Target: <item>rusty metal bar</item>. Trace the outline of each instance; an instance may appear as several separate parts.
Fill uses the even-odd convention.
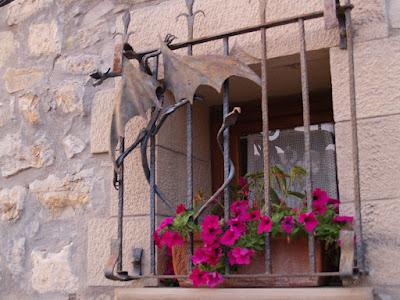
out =
[[[307,170],[306,183],[307,207],[309,211],[312,211],[312,189],[311,170],[312,172],[311,163],[311,152],[310,129],[310,116],[309,93],[309,88],[307,67],[306,46],[306,41],[304,23],[304,19],[299,19],[298,23],[299,27],[300,43],[300,54],[301,76],[302,92],[303,112],[304,132],[305,160],[304,158],[306,172]],[[316,272],[315,253],[315,243],[314,238],[310,233],[309,238],[308,248],[309,256],[310,268],[312,272]]]
[[[229,128],[226,128],[223,132],[223,143],[224,175],[224,182],[228,179],[230,171],[230,141]],[[223,90],[223,120],[229,113],[229,79],[224,83]],[[228,224],[229,217],[230,195],[230,187],[229,185],[224,188],[224,224]],[[229,38],[225,37],[223,40],[223,45],[224,55],[227,56],[229,55]],[[229,264],[226,260],[225,267],[225,271],[227,275],[229,272]]]
[[[261,70],[262,88],[261,86],[262,94],[261,99],[262,117],[263,139],[263,143],[264,187],[264,199],[265,211],[269,216],[271,211],[270,194],[269,171],[270,168],[269,153],[269,126],[268,103],[268,92],[267,69],[267,50],[266,29],[261,27]],[[265,269],[266,273],[271,273],[271,250],[270,239],[269,234],[266,234],[265,247]],[[261,22],[266,22],[266,10],[267,0],[260,0],[260,9],[261,7],[260,16]]]
[[[118,246],[117,273],[122,271],[123,251],[123,222],[124,200],[124,163],[122,162],[119,168],[118,173],[118,230],[117,228],[118,238],[117,240]],[[125,150],[125,141],[124,137],[120,137],[119,141],[120,145],[120,153],[123,153]]]
[[[300,15],[293,17],[285,18],[280,20],[268,22],[261,24],[253,26],[246,27],[236,30],[232,30],[209,36],[202,37],[194,39],[180,43],[173,44],[168,47],[172,50],[186,48],[191,45],[196,45],[231,37],[258,31],[264,28],[265,29],[296,23],[301,19],[304,20],[308,20],[320,18],[324,16],[324,11],[318,11],[310,13]],[[157,49],[152,49],[143,51],[138,53],[138,55],[145,55],[145,54],[157,52],[160,49],[156,48]],[[351,9],[354,7],[351,5],[345,5],[340,7],[342,9]]]
[[[151,274],[156,274],[156,266],[155,251],[156,251],[154,239],[153,232],[155,232],[155,220],[156,216],[155,211],[155,187],[156,183],[155,174],[155,145],[156,141],[153,135],[150,140],[150,227],[151,231],[150,238],[151,239],[150,246],[150,270]]]
[[[357,267],[361,272],[365,271],[364,251],[362,233],[361,197],[360,188],[359,152],[358,145],[357,111],[356,96],[354,62],[354,49],[352,25],[351,14],[351,9],[349,8],[345,10],[347,41],[347,47],[349,71],[350,110],[351,116],[352,142],[352,161],[353,175],[354,195],[355,211],[356,215],[355,220],[356,248]],[[346,0],[346,6],[351,7],[351,0]]]

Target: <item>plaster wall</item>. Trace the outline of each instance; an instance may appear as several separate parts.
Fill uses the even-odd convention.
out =
[[[111,238],[115,237],[116,209],[116,195],[112,188],[112,167],[107,154],[109,124],[115,83],[111,80],[98,87],[93,87],[88,76],[95,69],[106,70],[112,63],[114,33],[121,30],[120,14],[128,7],[132,10],[131,36],[130,41],[137,51],[157,47],[159,38],[173,32],[182,42],[188,36],[184,18],[174,19],[178,14],[187,11],[183,0],[98,0],[17,0],[0,9],[0,230],[0,299],[67,299],[75,296],[81,299],[112,299],[114,286],[122,285],[103,279],[102,267],[107,257]],[[382,294],[395,299],[399,294],[398,258],[399,235],[392,225],[400,207],[398,183],[400,139],[399,128],[400,12],[397,0],[354,0],[355,60],[359,130],[361,184],[367,259],[370,275],[361,284],[375,287]],[[341,198],[351,211],[352,192],[348,88],[346,52],[338,49],[338,29],[325,31],[321,20],[306,22],[307,50],[330,48],[334,109],[336,128],[339,181]],[[157,141],[156,154],[160,159],[157,165],[157,179],[172,199],[181,202],[184,196],[184,166],[185,158],[184,109],[166,123]],[[134,153],[126,162],[127,177],[125,223],[126,249],[141,247],[145,249],[144,271],[148,270],[148,185],[142,173],[138,153]],[[194,8],[204,10],[206,17],[198,16],[195,23],[195,37],[202,36],[259,23],[257,0],[197,0]],[[195,123],[195,188],[210,192],[209,136],[204,120],[208,115],[206,106],[194,107]],[[296,24],[268,31],[268,54],[270,58],[296,53],[299,48]],[[322,9],[322,1],[269,0],[266,19],[275,20]],[[249,55],[259,57],[259,34],[248,34],[241,38],[233,38],[230,44],[245,47]],[[194,47],[194,54],[222,53],[222,42]],[[144,120],[132,120],[127,127],[127,143],[132,142]],[[126,268],[130,269],[128,254],[126,250]],[[158,206],[159,214],[165,214],[165,208]]]

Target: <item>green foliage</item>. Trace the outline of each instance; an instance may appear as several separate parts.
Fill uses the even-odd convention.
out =
[[[193,211],[186,211],[186,212],[176,215],[173,222],[172,226],[173,230],[177,232],[183,237],[188,237],[190,233],[199,231],[199,226],[193,222],[192,217],[194,213]]]

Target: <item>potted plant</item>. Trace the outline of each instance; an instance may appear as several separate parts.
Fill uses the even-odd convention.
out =
[[[353,217],[339,215],[339,201],[330,198],[326,192],[318,188],[313,191],[312,211],[307,211],[304,194],[290,190],[296,180],[301,180],[303,170],[299,168],[286,174],[278,168],[271,168],[270,184],[276,188],[271,189],[273,196],[272,206],[269,214],[257,195],[257,191],[263,191],[258,181],[264,182],[262,174],[251,174],[241,180],[239,187],[235,188],[230,209],[230,218],[226,224],[219,215],[208,214],[197,224],[191,219],[195,211],[189,211],[181,203],[177,208],[175,217],[164,218],[154,235],[157,246],[171,249],[175,275],[188,275],[188,262],[192,260],[193,268],[188,280],[178,280],[181,286],[235,287],[282,286],[314,286],[322,284],[318,276],[295,277],[264,277],[247,279],[224,278],[225,267],[228,263],[232,274],[259,274],[265,272],[264,251],[266,236],[270,236],[272,258],[271,262],[272,272],[283,274],[306,273],[310,270],[308,255],[308,232],[315,236],[316,267],[318,272],[327,271],[323,258],[332,253],[336,258],[340,244],[338,240],[340,230],[351,225]],[[296,197],[301,205],[297,207],[289,207],[286,202],[288,196]],[[193,233],[194,247],[193,257],[189,256],[188,238]]]

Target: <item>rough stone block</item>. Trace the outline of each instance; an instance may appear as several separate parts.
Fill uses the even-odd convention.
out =
[[[16,53],[15,52],[16,45],[13,33],[10,31],[3,31],[5,32],[0,32],[0,42],[1,40],[0,49],[0,68],[4,66],[4,65],[11,56],[11,55]]]
[[[33,289],[40,293],[56,292],[69,293],[73,293],[77,291],[79,284],[79,278],[72,272],[70,262],[72,243],[62,248],[60,252],[54,252],[54,253],[46,251],[34,250],[31,254],[32,263],[33,265],[31,282]]]
[[[15,118],[14,113],[14,102],[15,104],[14,98],[6,97],[4,97],[4,98],[0,100],[0,127],[5,126],[7,123]]]
[[[388,11],[390,22],[392,28],[400,28],[400,2],[396,0],[389,0],[388,5]]]
[[[383,39],[357,44],[355,46],[354,58],[355,66],[357,113],[357,118],[362,118],[396,113],[400,112],[400,93],[398,87],[400,68],[400,38],[394,36],[393,38]],[[335,121],[350,120],[349,78],[347,58],[347,52],[333,47],[330,51],[332,83],[334,112]]]
[[[9,93],[13,93],[22,90],[26,90],[31,88],[39,82],[43,75],[42,71],[38,69],[34,68],[26,68],[18,69],[10,68],[6,70],[6,71],[3,77],[5,84],[6,89]]]
[[[8,25],[12,25],[17,24],[27,19],[31,16],[37,13],[42,10],[47,8],[53,4],[53,0],[35,0],[31,1],[17,0],[9,5],[7,13],[7,21]]]
[[[52,21],[49,23],[44,23],[34,24],[30,26],[29,31],[28,44],[30,52],[33,56],[47,55],[54,54],[59,54],[61,50],[61,41],[59,36],[58,27],[56,21]]]
[[[116,238],[117,221],[115,217],[111,219],[91,219],[88,224],[88,234],[87,238],[88,242],[87,263],[87,284],[90,286],[122,286],[120,285],[138,286],[142,285],[142,282],[130,282],[124,283],[107,280],[104,276],[104,266],[109,257],[111,240]],[[131,252],[133,248],[143,248],[142,269],[145,275],[149,273],[149,249],[150,239],[149,220],[147,216],[141,217],[130,217],[124,219],[124,250],[123,254],[124,260],[124,269],[131,273],[132,269],[132,262]]]
[[[69,74],[78,75],[88,75],[97,69],[99,62],[99,57],[94,55],[81,54],[79,55],[67,56],[63,56],[56,61],[55,68],[56,70],[62,72]]]
[[[1,216],[2,220],[6,220],[11,221],[18,219],[22,213],[24,206],[25,199],[27,194],[26,188],[22,186],[16,186],[10,189],[4,189],[0,190],[0,208]]]
[[[90,134],[91,138],[90,145],[92,153],[101,153],[109,151],[110,143],[110,128],[111,124],[114,101],[114,97],[115,93],[114,89],[110,89],[97,92],[93,100],[91,114],[91,121]]]
[[[64,113],[70,113],[72,112],[83,113],[83,87],[81,82],[75,81],[64,81],[58,88],[55,92],[55,99],[57,106],[61,108]]]
[[[70,158],[74,157],[75,155],[80,153],[85,149],[86,145],[87,144],[78,137],[71,135],[67,135],[63,140],[64,150],[67,157]]]
[[[29,93],[27,94],[22,96],[18,98],[18,104],[19,110],[22,114],[24,118],[28,123],[32,124],[36,124],[40,123],[39,101],[39,97],[33,94]]]
[[[400,199],[394,200],[388,200],[370,201],[363,204],[362,210],[364,239],[366,247],[366,262],[369,269],[369,274],[366,279],[370,284],[377,285],[395,286],[400,284],[400,279],[397,272],[400,268],[400,252],[398,251],[400,243],[400,238],[396,226],[393,226],[393,220],[396,220],[400,209]]]

